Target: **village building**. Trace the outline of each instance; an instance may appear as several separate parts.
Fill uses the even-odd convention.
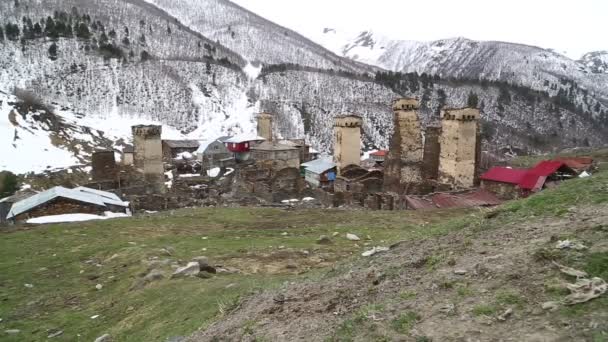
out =
[[[424,144],[424,152],[422,166],[422,177],[427,180],[437,180],[439,176],[439,167],[441,146],[440,144],[441,126],[429,126],[425,129]]]
[[[385,191],[401,194],[415,192],[416,185],[421,183],[422,179],[421,171],[423,159],[423,148],[421,126],[418,111],[419,105],[417,100],[412,98],[404,98],[393,101],[394,121],[394,132],[391,138],[389,152],[384,163],[384,185]]]
[[[350,165],[360,165],[361,153],[361,137],[362,117],[355,115],[344,115],[335,118],[334,127],[334,160],[337,165],[339,175],[342,171],[341,170]]]
[[[261,113],[256,116],[257,122],[257,135],[263,138],[267,141],[273,141],[273,115],[268,113]]]
[[[520,197],[526,197],[545,188],[554,186],[559,182],[576,177],[577,172],[571,168],[562,161],[554,160],[548,160],[538,163],[533,169],[517,169],[502,167],[494,167],[480,177],[481,181],[481,188],[490,191],[503,199],[514,199]]]
[[[129,145],[125,146],[122,152],[122,157],[121,162],[123,166],[133,166],[134,164],[134,157],[135,151],[133,146],[132,145]]]
[[[337,170],[337,165],[329,158],[321,158],[301,164],[301,169],[304,175],[305,181],[313,187],[327,189],[331,189],[336,178]]]
[[[251,155],[251,147],[252,147],[266,140],[266,139],[255,134],[242,134],[231,138],[226,140],[224,143],[229,151],[233,154],[237,162],[241,162],[249,160]]]
[[[92,180],[97,182],[100,181],[111,181],[116,179],[119,172],[115,157],[115,150],[103,150],[93,152],[92,157]]]
[[[337,176],[334,185],[334,192],[349,192],[363,194],[377,193],[383,191],[384,175],[382,171],[378,170],[367,170],[359,166],[351,165],[343,169],[343,172]]]
[[[251,154],[251,158],[256,161],[256,164],[263,167],[268,167],[277,170],[285,168],[294,168],[299,169],[300,165],[300,149],[296,147],[270,141],[264,141],[250,148]]]
[[[234,155],[227,149],[225,142],[231,137],[225,136],[212,140],[202,141],[201,140],[199,148],[196,153],[198,159],[202,166],[203,170],[208,170],[214,168],[219,168],[231,166],[234,162]]]
[[[199,148],[200,143],[196,140],[162,140],[162,148],[163,158],[164,162],[168,163],[172,163],[173,160],[181,156],[186,155],[193,155]]]
[[[1,199],[0,200],[0,224],[7,224],[7,217],[13,205],[18,202],[28,198],[38,193],[30,189],[25,189],[27,190],[20,191],[11,196]]]
[[[462,109],[446,109],[442,111],[442,127],[440,141],[439,180],[442,183],[451,184],[457,188],[470,188],[474,186],[477,180],[477,167],[479,163],[481,151],[479,125],[480,113],[478,109],[470,108],[464,108]]]
[[[162,126],[154,125],[141,125],[132,127],[135,153],[134,156],[134,165],[136,169],[144,175],[144,181],[149,184],[148,191],[161,193],[165,191],[165,180],[161,137],[162,131]]]
[[[519,185],[528,171],[527,169],[521,169],[502,167],[494,167],[480,177],[481,183],[481,188],[496,194],[499,198],[506,199],[514,199],[520,197],[520,190]]]
[[[285,145],[294,147],[299,149],[300,157],[300,163],[304,163],[318,158],[311,152],[312,148],[307,143],[306,145],[305,139],[287,139],[283,140],[280,140],[279,143]],[[317,154],[318,156],[318,151]]]
[[[370,153],[370,159],[378,166],[382,166],[385,161],[387,156],[389,152],[388,150],[381,150],[374,152]]]
[[[7,220],[14,222],[23,222],[29,219],[39,217],[72,214],[87,214],[102,215],[106,212],[123,213],[127,213],[129,209],[129,203],[122,201],[119,197],[112,193],[81,187],[73,189],[69,189],[62,187],[55,187],[46,191],[38,193],[13,204],[7,216]]]

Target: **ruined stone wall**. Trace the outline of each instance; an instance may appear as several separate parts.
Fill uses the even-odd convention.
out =
[[[163,153],[161,137],[162,131],[162,126],[142,126],[132,126],[135,153],[134,160],[134,164],[136,168],[143,172],[145,181],[151,184],[156,188],[155,190],[160,192],[164,191],[164,176]]]
[[[439,171],[439,166],[441,146],[439,141],[441,132],[441,127],[427,127],[425,136],[424,149],[423,163],[422,170],[422,177],[425,179],[431,179],[435,180],[438,179]]]
[[[489,191],[496,195],[500,199],[507,200],[511,200],[520,197],[520,193],[517,185],[490,181],[482,180],[481,183],[481,188]]]
[[[349,165],[360,165],[361,143],[361,133],[362,119],[357,116],[344,116],[335,119],[334,130],[334,157],[338,170],[339,174],[343,168]]]
[[[466,108],[459,110],[447,110],[443,113],[442,126],[442,131],[440,139],[441,151],[440,150],[439,178],[440,182],[452,184],[456,187],[463,188],[473,187],[475,183],[477,171],[477,162],[479,158],[478,147],[478,126],[479,110]]]
[[[93,181],[97,181],[110,180],[115,179],[117,174],[118,169],[116,163],[114,151],[100,151],[98,152],[94,152],[92,156],[92,175]]]
[[[273,140],[273,134],[272,127],[273,115],[265,113],[257,114],[257,135],[264,138],[269,142]]]
[[[398,193],[410,192],[412,184],[418,183],[422,181],[422,177],[421,172],[424,152],[423,148],[420,123],[419,117],[415,107],[407,107],[410,109],[405,110],[399,109],[395,111],[394,118],[394,132],[391,139],[389,152],[385,164],[385,170],[384,187],[385,191],[390,191]]]

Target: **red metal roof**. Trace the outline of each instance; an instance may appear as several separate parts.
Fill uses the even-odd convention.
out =
[[[550,175],[556,172],[561,168],[566,165],[564,162],[552,160],[546,160],[538,163],[534,168],[529,171],[536,175],[548,177]]]
[[[520,182],[529,170],[525,169],[517,169],[502,167],[494,167],[480,177],[483,180],[499,182],[513,184],[519,184]]]
[[[437,207],[432,201],[418,197],[410,196],[406,196],[405,199],[408,209],[418,210],[425,209],[437,209]]]
[[[370,154],[370,155],[380,157],[385,157],[388,153],[388,151],[386,150],[379,150],[381,151],[377,151]]]
[[[543,176],[535,174],[531,171],[526,174],[518,185],[521,189],[528,190],[532,190],[534,191],[542,189],[547,178],[546,176]]]
[[[587,170],[593,163],[593,158],[589,157],[559,157],[561,158],[556,158],[555,161],[559,161],[564,163],[565,164],[569,167],[576,170]]]
[[[464,208],[486,206],[494,206],[503,203],[494,194],[482,189],[471,192],[462,194],[437,194],[431,197],[434,204],[440,208]]]

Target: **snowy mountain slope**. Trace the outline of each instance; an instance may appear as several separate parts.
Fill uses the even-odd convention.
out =
[[[593,72],[599,74],[608,73],[608,51],[597,51],[593,52],[590,52],[585,55],[578,61],[587,67]]]
[[[365,31],[356,36],[345,34],[337,30],[324,29],[317,39],[325,46],[346,57],[366,62],[392,71],[425,73],[446,78],[499,81],[526,87],[534,90],[546,92],[552,96],[566,95],[585,112],[590,112],[597,116],[608,111],[608,74],[597,74],[597,70],[602,68],[603,58],[607,55],[599,53],[589,55],[585,62],[575,61],[553,51],[526,45],[489,41],[475,41],[463,38],[447,39],[429,42],[391,40],[370,31]]]
[[[295,32],[271,22],[227,0],[145,0],[166,11],[194,30],[199,32],[213,41],[217,41],[239,54],[249,61],[271,64],[289,63],[325,69],[337,69],[360,73],[373,70],[371,67],[341,58],[330,51]]]
[[[580,109],[571,103],[580,93],[572,91],[561,103],[547,94],[494,82],[464,81],[403,75],[399,81],[370,73],[378,70],[335,55],[313,43],[224,0],[179,1],[175,7],[163,0],[47,0],[20,0],[17,8],[12,1],[0,3],[2,26],[17,24],[18,32],[4,32],[0,37],[0,91],[4,95],[2,133],[8,134],[0,146],[14,152],[1,160],[0,167],[18,171],[41,170],[48,166],[36,164],[36,160],[50,160],[54,166],[65,166],[70,163],[86,163],[95,146],[120,149],[131,137],[130,125],[146,123],[163,124],[164,138],[212,139],[225,134],[251,133],[255,131],[254,113],[265,110],[276,114],[277,134],[284,137],[306,137],[317,150],[331,152],[332,120],[337,115],[352,112],[364,116],[364,143],[369,147],[386,148],[392,130],[391,99],[402,96],[416,96],[421,99],[423,120],[427,122],[434,120],[440,106],[463,106],[472,92],[478,95],[483,106],[487,139],[495,149],[508,144],[535,151],[563,147],[606,144],[608,139],[607,126],[588,111],[598,103],[590,92]],[[26,108],[10,95],[15,87],[34,92],[42,104],[51,105],[56,109],[46,112]],[[349,53],[357,53],[374,45],[368,33],[343,50]],[[70,152],[58,158],[45,158],[45,153],[56,148]],[[29,160],[23,167],[12,159],[22,151],[27,152]],[[17,126],[7,118],[14,109],[22,119]],[[28,138],[27,129],[35,133],[36,138]],[[15,144],[14,132],[23,137]]]

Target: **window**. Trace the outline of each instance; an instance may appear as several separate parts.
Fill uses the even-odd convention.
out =
[[[249,147],[249,143],[245,143],[244,147],[245,145],[245,148],[247,148]]]

